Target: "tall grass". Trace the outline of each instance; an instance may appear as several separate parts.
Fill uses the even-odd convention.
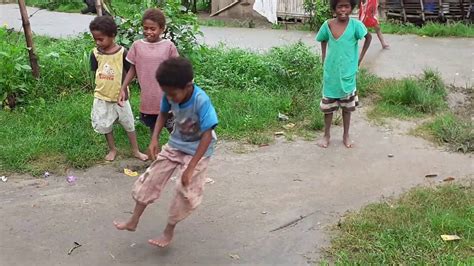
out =
[[[422,36],[435,37],[474,37],[474,27],[472,24],[468,24],[460,22],[445,24],[429,22],[422,26],[417,26],[413,24],[404,24],[394,21],[390,21],[386,22],[381,22],[381,28],[383,33],[398,34],[414,34]]]
[[[434,120],[429,122],[423,126],[434,138],[438,143],[444,144],[448,145],[451,149],[456,151],[460,151],[464,153],[470,153],[474,152],[474,122],[468,118],[464,119],[449,112],[441,115],[436,116]]]
[[[430,70],[425,70],[422,76],[416,79],[412,78],[408,78],[398,81],[387,82],[379,92],[379,98],[376,102],[376,106],[371,115],[381,116],[410,117],[419,116],[436,113],[447,108],[445,98],[447,94],[445,86],[437,73]]]

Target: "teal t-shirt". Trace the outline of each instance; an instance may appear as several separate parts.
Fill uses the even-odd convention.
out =
[[[356,90],[356,77],[358,70],[359,50],[358,41],[364,38],[367,33],[367,29],[361,21],[351,18],[350,19],[343,34],[337,39],[334,38],[330,29],[327,21],[322,25],[316,37],[317,42],[327,41],[328,43],[324,65],[323,82],[323,96],[329,98],[344,98]]]

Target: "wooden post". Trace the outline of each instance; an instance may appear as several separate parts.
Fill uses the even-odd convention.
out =
[[[101,2],[103,1],[99,0],[96,0],[96,10],[97,16],[101,16],[103,15],[102,10],[102,4]]]
[[[36,57],[33,41],[31,28],[29,20],[29,18],[24,0],[18,0],[21,15],[22,19],[22,23],[24,31],[30,61],[30,65],[32,69],[32,73],[35,78],[39,78],[40,74],[40,70],[39,68],[37,56]]]

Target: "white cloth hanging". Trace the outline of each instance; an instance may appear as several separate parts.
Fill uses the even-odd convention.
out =
[[[274,24],[277,23],[277,0],[255,0],[253,7],[253,10],[265,17],[268,21]]]

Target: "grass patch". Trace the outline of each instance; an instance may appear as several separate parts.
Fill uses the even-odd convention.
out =
[[[426,115],[431,115],[446,109],[447,105],[445,99],[447,94],[445,86],[437,73],[430,70],[425,70],[423,75],[419,78],[408,78],[401,80],[393,80],[389,82],[384,82],[378,92],[378,96],[375,100],[376,104],[375,108],[370,113],[370,117],[390,117],[403,118],[420,117]]]
[[[53,0],[26,0],[26,5],[28,6],[32,6],[44,9],[61,12],[76,13],[77,13],[86,6],[83,2],[82,0],[71,0],[67,1]]]
[[[460,22],[444,24],[439,23],[429,22],[422,26],[417,26],[413,24],[408,23],[404,24],[396,21],[387,21],[381,23],[381,28],[383,33],[394,34],[413,34],[421,36],[436,37],[474,37],[474,26],[471,24],[467,24]]]
[[[470,153],[474,152],[474,122],[471,120],[462,118],[459,116],[449,112],[441,115],[436,116],[433,120],[421,126],[417,131],[421,133],[420,135],[427,136],[423,134],[427,132],[429,138],[440,144],[447,145],[451,150],[458,151],[465,153]]]
[[[90,112],[93,99],[92,94],[78,93],[66,96],[42,105],[38,104],[20,110],[0,112],[0,122],[2,126],[0,133],[0,166],[3,171],[28,172],[36,175],[47,171],[61,173],[67,167],[81,168],[90,166],[104,158],[107,149],[107,145],[104,137],[94,132],[90,123]],[[128,140],[123,129],[118,126],[114,132],[120,156],[131,156]],[[149,142],[149,132],[143,125],[137,125],[137,131],[138,141],[142,149],[146,148]],[[132,106],[138,106],[137,92],[132,99]]]
[[[340,230],[332,242],[332,246],[329,250],[329,254],[336,264],[347,265],[366,265],[370,264],[377,265],[409,264],[422,265],[472,265],[474,261],[472,254],[472,248],[474,244],[474,207],[474,191],[473,186],[447,185],[436,188],[416,188],[401,196],[401,198],[392,202],[372,204],[355,213],[348,215],[340,225]],[[445,242],[439,236],[444,234],[455,234],[461,237],[461,241]]]

